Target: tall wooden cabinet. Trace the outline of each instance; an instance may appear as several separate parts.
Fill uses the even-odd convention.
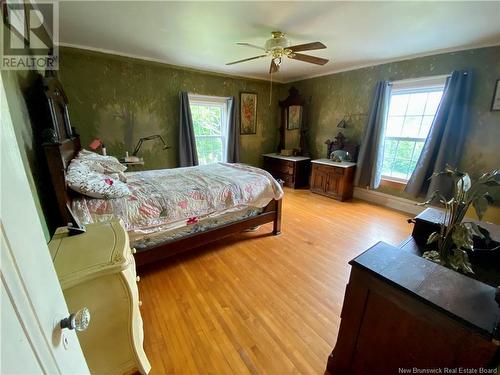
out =
[[[91,224],[86,226],[86,233],[68,237],[67,228],[58,228],[49,244],[53,262],[70,312],[75,312],[85,306],[90,310],[90,324],[86,330],[78,333],[78,337],[91,374],[122,374],[137,371],[147,375],[151,368],[143,348],[143,325],[140,310],[139,294],[137,284],[140,280],[136,273],[133,252],[129,245],[128,235],[119,221],[107,223]]]
[[[356,164],[351,162],[335,162],[329,159],[318,159],[312,161],[312,171],[310,185],[310,190],[313,192],[337,199],[342,201],[347,200],[352,198],[354,186],[353,185],[355,168]]]

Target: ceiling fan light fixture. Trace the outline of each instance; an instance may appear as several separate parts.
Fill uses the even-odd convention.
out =
[[[279,31],[275,31],[273,32],[272,33],[272,38],[267,40],[265,44],[265,49],[267,52],[271,52],[275,50],[283,50],[290,46],[290,41],[286,38],[284,33]]]

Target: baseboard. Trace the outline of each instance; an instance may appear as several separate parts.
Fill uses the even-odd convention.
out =
[[[373,203],[387,207],[397,210],[416,215],[422,212],[426,208],[421,206],[417,206],[415,201],[383,193],[377,191],[371,190],[355,187],[354,192],[354,198],[367,201]]]

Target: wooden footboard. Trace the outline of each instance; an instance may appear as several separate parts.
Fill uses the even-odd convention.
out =
[[[273,234],[277,235],[281,233],[281,221],[282,199],[278,200],[273,200],[266,206],[261,214],[218,227],[194,234],[153,247],[138,251],[134,254],[137,267],[143,265],[156,261],[167,258],[174,255],[215,241],[253,227],[267,223],[273,222]]]

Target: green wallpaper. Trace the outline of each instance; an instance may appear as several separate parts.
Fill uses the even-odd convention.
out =
[[[277,142],[278,132],[278,86],[273,86],[272,102],[270,107],[270,83],[264,81],[245,79],[198,71],[135,59],[63,47],[61,51],[60,77],[70,102],[69,109],[72,123],[80,132],[83,146],[87,148],[92,138],[99,137],[105,143],[109,154],[120,156],[124,155],[125,150],[132,151],[139,137],[160,133],[172,148],[164,151],[159,143],[150,142],[144,143],[141,153],[146,162],[145,169],[152,169],[174,167],[178,165],[178,147],[179,91],[186,91],[196,94],[218,96],[235,96],[239,103],[239,95],[241,91],[258,93],[257,135],[240,135],[240,147],[241,161],[258,166],[261,162],[260,154],[274,151]]]
[[[460,167],[475,175],[485,171],[500,167],[500,154],[498,147],[500,136],[500,112],[491,112],[490,108],[496,79],[500,78],[500,46],[442,54],[407,60],[359,69],[295,82],[282,88],[280,96],[284,97],[289,87],[294,84],[304,96],[311,98],[311,106],[309,110],[310,142],[312,157],[324,157],[326,150],[325,140],[334,137],[339,129],[335,125],[347,114],[353,114],[346,129],[342,130],[346,137],[360,142],[376,82],[382,80],[397,80],[446,74],[454,70],[471,69],[473,73],[473,85],[470,128],[469,135]],[[386,191],[397,195],[395,191]]]

